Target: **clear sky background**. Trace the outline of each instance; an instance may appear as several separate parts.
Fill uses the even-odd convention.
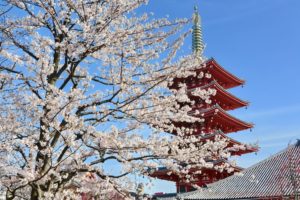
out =
[[[194,5],[198,4],[202,20],[203,37],[206,44],[205,54],[206,58],[214,57],[226,70],[247,81],[244,87],[231,89],[231,92],[242,99],[250,102],[250,106],[246,109],[242,108],[230,113],[243,120],[254,123],[256,127],[251,131],[243,131],[229,135],[234,138],[247,143],[258,142],[261,148],[257,154],[250,154],[237,158],[238,164],[243,167],[248,167],[276,153],[284,148],[290,143],[294,143],[300,136],[300,0],[150,0],[149,5],[143,9],[155,13],[155,17],[162,17],[169,15],[170,19],[191,17]],[[162,181],[154,181],[154,187],[146,192],[175,192],[175,184]],[[188,38],[184,45],[183,52],[187,54],[191,52],[191,38]]]

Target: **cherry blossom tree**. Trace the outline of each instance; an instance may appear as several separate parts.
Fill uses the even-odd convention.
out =
[[[177,53],[188,33],[182,33],[182,27],[189,21],[183,20],[154,19],[147,14],[137,14],[136,9],[146,4],[148,0],[6,0],[1,3],[3,12],[0,27],[0,80],[0,187],[8,199],[80,199],[83,193],[87,196],[91,194],[99,199],[108,199],[108,195],[117,194],[130,199],[128,193],[134,189],[134,184],[129,175],[148,175],[149,169],[164,166],[181,173],[190,168],[207,166],[205,159],[226,146],[226,141],[208,142],[196,146],[197,137],[183,137],[183,133],[192,132],[187,128],[174,127],[174,122],[199,122],[203,120],[187,115],[193,103],[186,94],[184,83],[177,91],[168,88],[174,77],[194,75],[193,69],[201,66],[203,59],[190,56],[178,58]],[[197,90],[194,94],[205,100],[214,92],[210,90]],[[176,132],[179,137],[171,137],[163,132]],[[187,160],[191,160],[193,164],[186,166],[180,165]],[[229,156],[228,152],[224,151],[223,156]],[[184,144],[188,144],[189,148],[183,148]]]

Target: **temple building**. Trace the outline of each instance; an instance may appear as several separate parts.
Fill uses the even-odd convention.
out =
[[[193,106],[190,115],[204,119],[204,122],[200,123],[186,124],[178,124],[174,123],[175,128],[185,126],[193,129],[193,134],[200,138],[200,142],[213,141],[216,137],[226,139],[228,142],[227,148],[230,149],[231,155],[235,155],[239,156],[244,154],[258,151],[258,147],[244,144],[229,137],[228,134],[253,128],[253,124],[245,122],[231,115],[228,111],[248,106],[248,102],[240,99],[229,92],[228,89],[243,85],[244,81],[231,73],[221,66],[214,58],[206,60],[203,64],[203,66],[195,70],[197,75],[185,78],[175,78],[170,88],[176,89],[180,83],[185,83],[187,89],[187,93],[190,98],[196,102]],[[223,166],[229,164],[227,159],[215,157],[216,158],[207,158],[207,162],[213,163],[214,168],[190,169],[189,173],[194,177],[192,181],[187,181],[179,175],[171,172],[165,168],[160,168],[150,175],[155,178],[176,182],[177,193],[182,193],[195,190],[194,186],[197,185],[201,187],[205,187],[209,184],[230,176],[237,172],[239,172],[243,169],[237,166],[232,166],[232,170],[217,170],[219,166]],[[195,12],[193,18],[194,25],[193,26],[192,40],[193,54],[197,57],[202,57],[204,46],[202,39],[201,20],[197,7],[195,7]],[[215,95],[211,97],[211,103],[206,103],[199,97],[193,95],[193,91],[199,88],[200,89],[212,89],[216,91]],[[199,74],[209,74],[209,76],[200,77]],[[195,175],[195,172],[201,170],[201,173]],[[238,146],[244,146],[244,148],[234,148]],[[172,134],[177,135],[174,131]]]

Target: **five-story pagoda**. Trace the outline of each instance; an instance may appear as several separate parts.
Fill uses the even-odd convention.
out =
[[[244,81],[235,76],[226,70],[213,59],[210,59],[205,62],[201,68],[195,70],[197,76],[195,76],[184,78],[175,78],[173,85],[169,87],[175,90],[180,83],[184,83],[186,86],[188,96],[195,101],[192,111],[190,115],[204,119],[204,122],[200,124],[185,124],[184,126],[191,127],[193,128],[193,134],[201,138],[200,142],[212,141],[216,138],[222,138],[227,140],[227,148],[230,149],[231,155],[240,155],[257,151],[257,148],[250,145],[243,144],[229,137],[227,134],[253,128],[252,124],[242,121],[229,114],[228,111],[247,106],[248,102],[242,100],[231,94],[227,89],[243,85]],[[165,168],[160,168],[150,175],[160,179],[176,182],[177,193],[192,191],[195,185],[202,187],[206,186],[206,184],[214,182],[232,175],[233,173],[241,171],[241,168],[234,166],[231,167],[232,170],[217,170],[219,166],[229,164],[227,159],[206,158],[215,166],[211,168],[195,169],[190,169],[189,172],[194,177],[192,181],[186,181],[185,177],[171,172]],[[202,57],[204,47],[202,39],[201,22],[197,7],[195,7],[195,12],[193,18],[194,23],[193,27],[192,40],[193,53],[197,56]],[[199,89],[212,89],[217,92],[211,98],[209,103],[203,103],[203,100],[193,95],[193,91]],[[205,74],[209,74],[209,76],[198,78],[200,73]],[[245,148],[233,148],[237,146],[242,146]],[[175,126],[183,126],[182,124],[175,124]],[[197,172],[201,170],[201,174]],[[173,132],[172,134],[177,134]]]

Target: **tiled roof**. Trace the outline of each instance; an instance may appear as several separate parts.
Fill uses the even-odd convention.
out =
[[[290,146],[284,150],[270,157],[243,171],[241,175],[234,175],[220,181],[208,185],[207,188],[179,195],[178,195],[176,199],[189,200],[229,199],[241,199],[267,197],[294,196],[296,190],[300,194],[300,140],[297,144]]]

